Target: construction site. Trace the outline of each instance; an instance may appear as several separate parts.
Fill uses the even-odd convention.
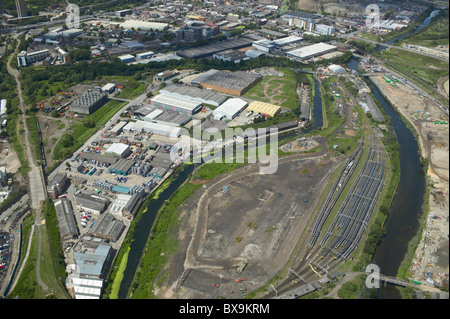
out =
[[[418,134],[418,142],[423,158],[428,159],[428,175],[430,188],[429,203],[429,212],[426,224],[410,270],[413,280],[439,285],[448,281],[449,267],[449,253],[448,249],[449,239],[449,163],[448,159],[449,149],[449,134],[448,117],[435,103],[415,90],[411,85],[399,81],[391,82],[380,76],[372,76],[373,80],[382,91],[384,95],[391,103],[414,127]]]

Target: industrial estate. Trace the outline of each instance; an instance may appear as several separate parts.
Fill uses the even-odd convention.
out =
[[[0,292],[5,299],[335,299],[448,299],[449,145],[448,118],[449,84],[448,1],[385,1],[378,3],[375,25],[367,1],[283,0],[241,2],[232,0],[184,1],[135,0],[123,2],[18,0],[1,2],[0,53],[1,144],[0,163]],[[275,171],[266,174],[268,154],[277,158]],[[368,285],[374,267],[381,270],[375,278],[381,285]]]

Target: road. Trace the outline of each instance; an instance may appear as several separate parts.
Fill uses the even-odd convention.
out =
[[[448,59],[437,56],[427,53],[420,51],[415,50],[404,47],[392,45],[375,41],[360,37],[358,37],[352,34],[347,34],[345,35],[341,35],[341,37],[345,38],[358,40],[367,42],[381,46],[389,48],[393,48],[418,54],[426,56],[447,62],[449,61]]]
[[[42,167],[37,165],[33,158],[29,140],[29,132],[26,123],[26,119],[25,106],[22,94],[21,84],[19,80],[19,73],[15,68],[11,67],[11,62],[18,49],[19,41],[14,53],[10,55],[7,65],[8,72],[13,76],[16,82],[20,106],[22,114],[22,122],[24,125],[24,136],[25,144],[24,146],[26,151],[27,159],[30,169],[29,176],[29,192],[31,199],[31,208],[35,210],[35,227],[37,228],[38,236],[38,246],[36,266],[36,277],[38,283],[44,291],[48,290],[47,285],[41,280],[40,275],[41,235],[41,202],[46,199],[46,190],[44,177],[42,171]]]

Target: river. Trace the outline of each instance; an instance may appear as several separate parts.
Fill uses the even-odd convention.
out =
[[[422,213],[423,198],[425,193],[425,183],[426,179],[420,161],[418,145],[412,132],[408,129],[400,116],[386,100],[376,86],[372,84],[371,89],[374,96],[379,102],[386,114],[390,117],[390,121],[395,131],[399,148],[399,155],[401,166],[400,179],[397,191],[391,205],[389,215],[385,223],[386,234],[377,247],[372,262],[378,266],[382,274],[390,276],[396,276],[400,265],[407,253],[409,241],[417,234],[419,227],[419,219]],[[397,299],[401,298],[399,291],[391,285],[386,285],[377,290],[377,298],[382,299]],[[348,64],[349,67],[357,71],[358,62],[353,58]]]

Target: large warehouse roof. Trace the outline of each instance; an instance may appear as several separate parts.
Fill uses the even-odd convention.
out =
[[[160,92],[169,95],[185,98],[212,105],[217,106],[221,104],[226,101],[226,96],[220,93],[215,92],[210,90],[205,90],[198,88],[186,86],[176,85],[168,85],[164,88],[160,90]]]
[[[263,78],[260,75],[241,71],[234,72],[230,72],[212,69],[202,74],[193,80],[192,83],[199,84],[206,86],[208,85],[221,88],[225,88],[230,90],[243,92],[246,89],[248,89],[250,85]]]
[[[127,20],[119,25],[125,29],[129,29],[133,28],[136,30],[140,29],[143,30],[151,30],[149,29],[161,31],[166,29],[169,25],[166,23],[155,22],[151,22],[139,20]]]
[[[122,156],[123,154],[129,150],[129,146],[125,144],[121,143],[113,143],[105,152],[105,154],[113,154],[118,156]]]
[[[263,102],[257,101],[253,101],[248,107],[248,111],[252,111],[256,113],[264,115],[273,116],[277,114],[280,111],[281,107],[279,106]]]
[[[231,98],[224,103],[216,109],[213,112],[213,117],[217,119],[223,116],[227,118],[228,119],[232,119],[248,105],[249,104],[245,101],[241,99],[237,98]]]
[[[317,56],[318,55],[327,53],[337,49],[337,47],[329,44],[323,43],[322,42],[316,44],[304,47],[286,52],[287,55],[293,57],[301,59],[305,59]]]
[[[148,133],[150,132],[156,134],[163,135],[171,137],[179,137],[181,134],[181,129],[178,127],[154,123],[139,120],[135,122],[130,122],[124,127],[124,131],[137,131],[141,132],[143,131]]]
[[[163,94],[159,94],[157,95],[151,99],[151,103],[153,106],[155,102],[158,103],[162,104],[166,106],[175,106],[173,107],[184,109],[189,111],[192,112],[200,108],[202,103],[200,102],[187,99],[169,95]]]

